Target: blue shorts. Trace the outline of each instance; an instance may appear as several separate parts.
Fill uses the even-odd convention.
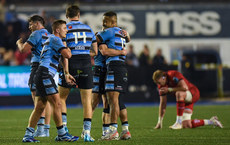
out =
[[[124,92],[124,94],[127,90],[128,80],[127,72],[128,73],[125,63],[120,61],[112,61],[108,64],[107,69],[106,81],[105,90],[106,92],[111,91]]]
[[[36,90],[36,96],[45,97],[49,95],[52,95],[58,93],[57,87],[53,78],[49,73],[48,68],[41,66],[39,66],[38,70],[37,70],[35,78]]]
[[[31,91],[35,91],[36,90],[36,86],[34,81],[35,75],[39,65],[39,62],[33,62],[31,65],[31,70],[30,77],[28,83],[30,90]]]
[[[93,70],[94,71],[93,80],[93,90],[92,88],[93,93],[105,94],[105,84],[106,72],[106,68],[104,67],[99,66],[95,66]]]

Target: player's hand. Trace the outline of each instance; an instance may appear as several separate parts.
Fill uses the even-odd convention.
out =
[[[167,94],[168,92],[168,87],[163,87],[159,89],[159,93],[162,94]]]
[[[128,32],[122,29],[122,33],[125,38],[126,38],[126,42],[130,42],[131,38],[130,40],[130,36]]]
[[[126,56],[128,52],[127,51],[125,48],[122,48],[121,52],[121,56],[122,55]]]
[[[122,29],[123,30],[121,30],[124,37],[127,37],[128,34],[127,31],[126,31]]]
[[[66,74],[65,77],[67,83],[71,85],[76,85],[76,81],[74,77],[72,75],[68,74]]]
[[[23,43],[23,39],[21,38],[17,40],[16,43],[18,45]]]
[[[157,123],[154,129],[161,129],[163,127],[162,124],[163,123]]]

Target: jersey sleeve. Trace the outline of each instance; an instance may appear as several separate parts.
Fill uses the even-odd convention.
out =
[[[40,32],[38,31],[34,31],[29,37],[27,41],[27,43],[29,43],[32,47],[36,46],[37,42],[38,43],[42,36]]]
[[[180,80],[184,79],[183,78],[183,75],[179,72],[175,71],[174,73],[173,71],[172,81],[176,84],[178,84]]]
[[[112,29],[106,29],[106,30],[99,32],[98,31],[97,37],[102,41],[100,42],[105,42],[106,40],[110,40],[111,37],[113,37],[113,31],[110,30]]]
[[[67,38],[62,38],[63,43],[64,42],[67,42]]]
[[[65,45],[63,44],[62,39],[58,38],[59,37],[54,37],[52,40],[52,46],[56,51],[60,53],[62,51],[60,50],[66,49]]]
[[[92,43],[95,43],[96,41],[96,36],[94,36],[98,33],[95,34],[91,28],[92,36]]]

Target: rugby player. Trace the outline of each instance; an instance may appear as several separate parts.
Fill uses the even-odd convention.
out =
[[[101,139],[104,139],[106,134],[109,132],[110,118],[110,114],[109,116],[110,110],[106,96],[105,92],[105,88],[106,70],[106,56],[103,56],[98,50],[98,55],[94,57],[95,64],[94,69],[93,84],[94,82],[93,93],[93,97],[92,104],[93,112],[94,112],[102,97],[103,105],[102,120],[103,124],[102,131],[102,135]],[[121,100],[121,95],[120,93],[119,99],[120,117],[122,125],[122,131],[120,139],[125,139],[123,140],[130,139],[131,137],[131,135],[128,129],[129,123],[128,125],[127,111],[126,107],[122,101]],[[102,43],[98,45],[100,50],[100,47],[107,47],[107,45]],[[125,36],[129,34],[126,31],[122,30],[124,32],[122,32]],[[115,51],[127,51],[125,50],[118,50],[112,49]],[[107,56],[112,55],[114,54],[111,53],[109,54],[107,54]],[[104,48],[107,49],[109,48]]]
[[[53,34],[49,36],[49,37],[45,43],[41,53],[41,58],[39,66],[36,72],[35,80],[36,88],[36,96],[40,96],[35,107],[35,108],[31,114],[29,123],[24,137],[22,142],[39,142],[38,140],[34,139],[33,135],[36,124],[46,105],[48,100],[52,106],[53,110],[53,118],[56,125],[58,135],[55,139],[55,141],[64,141],[73,142],[78,140],[78,137],[70,135],[64,128],[62,123],[61,110],[61,106],[60,97],[58,92],[57,87],[53,78],[57,71],[60,56],[67,58],[71,58],[71,52],[69,48],[65,47],[62,41],[62,38],[65,38],[67,33],[66,22],[62,20],[56,20],[52,25]],[[70,83],[74,84],[75,80],[71,76],[72,82]]]
[[[59,90],[62,102],[62,114],[63,122],[67,125],[67,115],[66,100],[71,88],[76,88],[77,85],[80,90],[81,100],[83,107],[83,114],[84,120],[83,118],[84,141],[87,142],[93,142],[94,140],[90,134],[91,130],[92,110],[92,98],[93,76],[91,62],[91,56],[96,56],[98,50],[95,35],[91,28],[87,25],[79,21],[80,17],[80,11],[79,7],[75,5],[70,5],[66,10],[66,18],[71,21],[67,25],[68,32],[66,38],[66,42],[67,46],[71,49],[72,58],[68,60],[67,59],[63,60],[67,67],[63,68],[63,72],[60,72],[59,86]],[[76,79],[76,85],[70,86],[67,82],[66,78],[70,73]],[[66,130],[68,130],[67,128],[66,126]]]
[[[126,92],[127,86],[128,77],[127,76],[127,70],[125,64],[125,56],[128,52],[124,49],[127,37],[123,34],[123,32],[121,28],[117,27],[117,16],[115,12],[110,11],[103,14],[103,26],[105,29],[97,34],[97,40],[98,44],[103,43],[107,44],[106,45],[102,45],[98,48],[102,54],[103,55],[107,56],[106,63],[107,68],[106,79],[105,89],[110,109],[110,121],[109,132],[105,135],[104,140],[115,140],[119,139],[119,135],[117,131],[118,126],[117,123],[117,119],[120,113],[119,101],[119,97],[121,93],[122,94]],[[128,122],[126,122],[122,125],[127,126],[124,128],[128,129]],[[128,130],[126,131],[130,134]],[[125,50],[123,51],[120,50]]]
[[[35,73],[38,68],[40,60],[40,57],[41,51],[45,41],[47,40],[50,34],[44,27],[45,22],[43,18],[41,16],[37,15],[33,15],[33,16],[29,18],[28,23],[29,21],[29,28],[32,32],[27,41],[28,42],[23,43],[23,41],[21,37],[16,43],[20,51],[21,52],[32,51],[31,66],[31,72],[29,80],[29,85],[31,92],[32,98],[34,102],[35,107],[39,96],[35,96],[36,88],[34,81]],[[49,137],[49,132],[50,124],[51,112],[50,105],[48,102],[45,110],[42,114],[37,124],[37,129],[34,135],[36,137]]]
[[[172,93],[176,97],[177,105],[177,118],[175,123],[169,128],[173,129],[192,128],[194,128],[206,125],[213,125],[218,127],[223,128],[223,126],[216,116],[211,117],[211,119],[198,119],[192,120],[191,117],[193,113],[193,105],[198,101],[200,97],[200,93],[197,87],[193,84],[188,81],[180,72],[172,70],[165,72],[161,70],[158,70],[153,73],[152,79],[158,86],[160,98],[159,113],[159,115],[158,122],[154,129],[157,129],[162,128],[162,124],[164,115],[165,115],[167,99],[167,95],[168,93]]]

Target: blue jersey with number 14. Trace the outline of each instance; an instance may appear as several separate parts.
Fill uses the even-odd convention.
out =
[[[88,54],[89,56],[92,43],[96,42],[95,34],[94,33],[91,28],[87,25],[82,23],[83,22],[77,21],[72,21],[67,24],[67,28],[68,32],[66,36],[67,48],[68,46],[71,50],[72,55]]]

